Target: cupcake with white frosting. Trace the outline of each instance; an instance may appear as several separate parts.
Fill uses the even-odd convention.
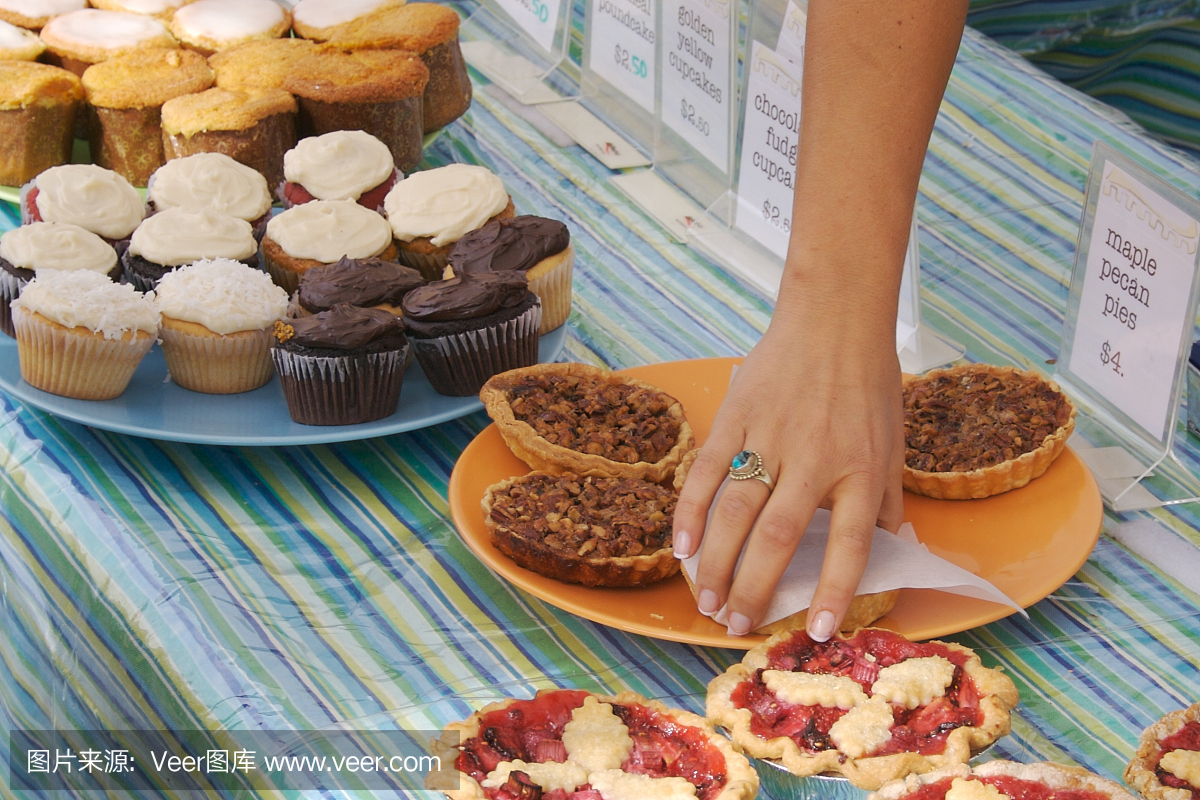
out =
[[[177,47],[178,43],[161,21],[141,14],[87,8],[52,18],[42,29],[40,35],[48,50],[51,62],[81,76],[88,66],[141,47]]]
[[[29,283],[11,306],[22,378],[33,387],[56,395],[85,400],[107,400],[118,396],[125,390],[138,366],[157,338],[160,314],[152,298],[136,291],[131,285],[114,283],[101,273],[90,271],[43,270]]]
[[[170,24],[171,33],[186,47],[210,55],[220,50],[251,40],[277,38],[285,34],[291,26],[291,13],[273,0],[197,0],[177,10],[172,17]]]
[[[206,209],[194,211],[182,208],[173,208],[148,216],[134,233],[122,258],[127,279],[143,292],[153,289],[165,274],[181,266],[203,259],[225,258],[240,261],[250,268],[258,267],[256,241],[250,224],[244,220]]]
[[[287,316],[288,296],[267,274],[230,259],[199,260],[164,275],[157,286],[157,303],[162,315],[161,337],[165,359],[173,381],[186,389],[211,394],[231,394],[253,390],[267,383],[273,373],[270,351],[273,325]]]
[[[145,217],[145,205],[140,195],[126,179],[111,170],[89,164],[67,164],[45,170],[21,189],[21,206],[22,224],[39,221],[66,222],[78,225],[112,242],[118,242],[129,237]]]
[[[354,200],[370,210],[381,210],[388,191],[404,176],[396,169],[391,150],[377,138],[363,131],[336,131],[303,139],[284,155],[285,183],[279,188],[279,194],[286,208],[315,200]]]
[[[151,176],[147,186],[148,201],[155,212],[177,207],[193,211],[208,210],[228,215],[249,222],[254,230],[256,239],[261,240],[269,219],[272,200],[265,178],[256,170],[238,162],[223,153],[199,153],[168,161]]]
[[[107,10],[134,13],[154,17],[168,23],[176,10],[192,0],[91,0],[91,5],[96,8]]]
[[[38,36],[26,29],[0,19],[0,60],[35,61],[46,48]]]
[[[376,256],[386,260],[394,260],[396,253],[391,227],[383,217],[351,200],[318,200],[294,207],[275,216],[269,221],[262,245],[263,266],[276,282],[290,294],[295,291],[304,272],[314,267],[334,263],[343,258],[359,259]]]
[[[298,0],[293,9],[293,28],[296,34],[304,38],[319,41],[327,41],[334,33],[336,28],[352,22],[379,10],[404,5],[404,0]]]
[[[18,27],[34,30],[39,30],[54,17],[74,11],[86,9],[88,0],[0,0],[0,19]]]
[[[396,238],[401,262],[418,269],[429,281],[441,278],[451,247],[465,234],[482,226],[490,220],[512,217],[516,210],[499,177],[485,167],[462,164],[452,165],[411,174],[390,191],[384,201],[385,212]]]

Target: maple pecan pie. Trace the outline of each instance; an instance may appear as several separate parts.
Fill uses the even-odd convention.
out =
[[[795,775],[809,776],[827,772],[844,774],[858,788],[875,789],[891,779],[965,762],[1009,729],[1009,713],[1019,700],[1013,681],[994,669],[986,668],[972,651],[957,644],[938,642],[914,643],[889,630],[865,628],[848,637],[839,636],[824,643],[815,642],[802,630],[774,635],[708,684],[707,717],[730,731],[734,744],[753,757],[773,760]]]
[[[556,580],[593,586],[628,587],[651,584],[676,573],[680,564],[672,555],[672,524],[677,495],[673,490],[636,478],[610,478],[536,471],[523,476],[511,478],[489,487],[482,502],[486,525],[494,545],[521,566]]]
[[[614,800],[618,798],[653,798],[660,800],[751,800],[758,791],[758,777],[746,758],[714,730],[706,719],[627,691],[609,698],[578,690],[542,691],[532,700],[506,700],[486,706],[462,722],[450,723],[432,748],[443,764],[452,764],[461,776],[453,787],[439,786],[451,800]]]
[[[678,400],[647,383],[586,364],[540,364],[503,373],[490,379],[479,394],[500,433],[512,451],[534,469],[590,475],[637,478],[657,482],[670,478],[684,453],[693,447],[694,436]]]
[[[1137,751],[1124,773],[1125,782],[1148,800],[1200,800],[1200,702],[1189,707],[1169,713],[1142,732]]]
[[[1016,368],[977,364],[967,364],[904,379],[905,424],[905,452],[904,487],[914,493],[941,499],[974,499],[992,496],[1023,486],[1045,472],[1062,451],[1074,427],[1075,408],[1055,383]]]
[[[888,784],[871,796],[868,800],[1017,800],[1135,800],[1133,795],[1117,783],[1083,769],[1051,762],[1019,763],[995,759],[970,769],[967,765],[957,765],[918,775],[911,775]]]

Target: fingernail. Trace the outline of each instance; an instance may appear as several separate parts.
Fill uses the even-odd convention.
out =
[[[814,618],[809,621],[808,628],[808,634],[814,641],[821,642],[827,641],[833,635],[834,621],[834,615],[829,610],[822,610],[816,614]]]
[[[710,590],[704,589],[698,593],[698,610],[703,614],[711,616],[718,610],[718,598],[716,594]]]
[[[689,533],[685,531],[680,531],[674,535],[673,553],[675,558],[680,559],[685,559],[691,556],[691,537]]]
[[[742,614],[734,612],[730,614],[728,621],[727,632],[729,635],[742,636],[748,633],[751,627],[751,622],[749,618]]]

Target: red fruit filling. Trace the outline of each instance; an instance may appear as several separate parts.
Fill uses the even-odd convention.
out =
[[[1005,776],[977,777],[972,779],[995,786],[997,790],[1015,800],[1109,800],[1108,795],[1097,791],[1081,789],[1053,789],[1041,783]],[[922,787],[913,793],[904,796],[901,800],[943,800],[952,783],[953,778],[947,778]]]
[[[397,174],[394,170],[392,175],[380,185],[362,194],[357,200],[359,204],[371,210],[375,210],[382,206],[385,197],[397,181]],[[301,185],[287,180],[284,185],[283,190],[284,197],[291,206],[300,205],[317,199]]]
[[[26,215],[31,222],[38,222],[43,221],[36,203],[36,199],[39,193],[39,189],[34,185],[27,193],[25,199],[25,207]]]
[[[954,677],[944,696],[927,705],[910,710],[898,705],[892,705],[894,721],[891,740],[868,756],[881,756],[900,752],[943,753],[949,732],[959,727],[977,725],[981,720],[978,692],[973,682],[962,670],[969,656],[939,643],[914,643],[888,631],[867,630],[848,640],[818,643],[800,633],[768,651],[768,669],[850,677],[861,685],[868,696],[880,669],[911,658],[941,656],[955,665]],[[761,669],[752,680],[745,680],[735,688],[731,697],[734,706],[751,710],[751,733],[764,738],[784,736],[792,739],[803,752],[813,753],[836,748],[828,735],[829,729],[846,711],[840,709],[790,704],[778,699],[763,682]]]
[[[582,705],[588,692],[564,690],[540,695],[533,700],[514,702],[504,709],[486,714],[480,720],[480,735],[462,742],[455,767],[480,782],[501,762],[520,759],[527,762],[566,761],[566,751],[560,739],[574,709]],[[698,800],[709,800],[719,794],[726,781],[724,756],[708,739],[701,729],[679,724],[669,717],[639,704],[613,706],[614,712],[628,727],[634,746],[622,767],[626,772],[644,774],[654,777],[683,777],[696,786]],[[488,800],[601,800],[599,793],[586,784],[571,792],[558,789],[545,793],[522,772],[514,770],[508,782],[500,787],[483,789]]]
[[[1163,739],[1160,743],[1160,755],[1177,750],[1200,751],[1200,722],[1188,722],[1177,732]],[[1162,785],[1191,791],[1193,800],[1200,800],[1200,787],[1196,787],[1165,770],[1158,768],[1155,762],[1156,775]]]

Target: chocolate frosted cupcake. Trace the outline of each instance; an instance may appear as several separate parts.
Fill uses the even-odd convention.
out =
[[[145,216],[145,205],[140,195],[126,179],[111,170],[88,164],[67,164],[47,169],[23,187],[21,193],[22,224],[41,221],[74,223],[114,243],[128,238]]]
[[[341,425],[365,423],[395,414],[403,378],[403,366],[408,347],[403,322],[391,313],[376,309],[365,309],[343,304],[315,315],[277,323],[271,352],[293,422],[311,425]]]
[[[302,314],[313,314],[328,310],[339,304],[348,304],[360,307],[378,308],[400,316],[402,299],[412,290],[426,284],[426,280],[414,269],[377,258],[352,259],[344,257],[336,263],[307,270],[301,278],[296,299]]]
[[[456,274],[472,275],[490,272],[517,271],[524,273],[529,283],[529,287],[541,300],[543,309],[540,333],[544,334],[562,325],[569,315],[571,306],[571,283],[574,260],[574,252],[566,225],[561,221],[526,215],[491,221],[479,229],[463,236],[450,251],[446,277],[452,277]]]
[[[78,78],[66,70],[29,61],[0,61],[0,185],[22,186],[43,171],[70,161],[77,113],[83,98],[83,90]]]
[[[258,268],[257,245],[250,223],[240,219],[208,210],[193,211],[181,208],[172,208],[149,216],[135,231],[122,258],[127,279],[141,291],[151,291],[165,274],[181,266],[205,259],[229,259],[241,262],[251,268]]]
[[[537,363],[541,305],[522,274],[509,271],[457,277],[429,284],[409,292],[401,304],[412,345],[427,378],[437,393],[452,396],[475,396],[489,378],[501,372]]]

